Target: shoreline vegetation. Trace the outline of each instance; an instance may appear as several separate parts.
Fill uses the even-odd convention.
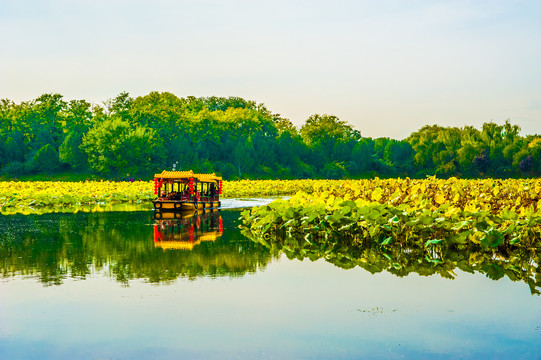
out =
[[[100,211],[128,211],[136,209],[152,209],[151,202],[156,197],[153,192],[154,185],[153,181],[81,181],[77,182],[63,181],[0,181],[0,213],[6,215],[19,213],[27,215],[55,212]],[[292,195],[301,190],[310,191],[319,180],[241,180],[239,181],[224,181],[224,187],[223,198],[240,198],[286,196]]]
[[[308,238],[322,236],[326,239],[335,235],[368,238],[380,243],[387,243],[402,238],[422,238],[452,235],[461,239],[472,236],[479,240],[483,234],[490,246],[506,243],[513,244],[530,239],[541,238],[541,179],[513,179],[501,180],[487,179],[467,180],[454,178],[442,179],[433,177],[425,180],[408,179],[336,180],[246,180],[225,182],[223,198],[243,198],[267,196],[292,196],[286,200],[275,200],[271,204],[254,208],[243,212],[245,225],[257,236],[264,237],[266,233],[284,231],[290,236],[294,233]],[[84,211],[102,211],[125,208],[135,208],[139,205],[149,205],[155,197],[151,181],[25,182],[0,182],[0,209],[3,214]]]
[[[291,121],[271,111],[263,104],[237,97],[192,97],[180,98],[168,92],[152,92],[147,95],[133,98],[125,92],[100,104],[92,104],[84,100],[64,100],[62,94],[44,94],[33,100],[16,103],[8,99],[0,99],[0,180],[62,180],[66,181],[99,180],[150,179],[156,173],[176,165],[176,169],[191,169],[198,173],[215,173],[227,180],[250,179],[303,179],[422,178],[435,175],[439,178],[525,178],[541,176],[541,135],[520,135],[520,127],[507,120],[501,125],[491,122],[485,122],[479,130],[469,125],[461,128],[426,125],[403,140],[363,137],[361,130],[331,114],[313,114],[298,128]]]

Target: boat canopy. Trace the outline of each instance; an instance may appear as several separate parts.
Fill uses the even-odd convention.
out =
[[[199,182],[216,183],[217,185],[219,181],[222,181],[222,177],[216,176],[215,173],[209,174],[197,174],[192,171],[168,171],[164,170],[159,174],[155,174],[155,179],[180,180],[178,181],[193,179]]]

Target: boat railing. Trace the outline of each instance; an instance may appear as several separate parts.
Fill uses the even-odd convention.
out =
[[[204,202],[215,202],[219,201],[219,197],[217,196],[201,196],[201,201]]]
[[[186,201],[190,202],[195,201],[197,197],[195,195],[191,195],[188,193],[183,193],[174,192],[167,195],[162,198],[166,200],[181,201]],[[219,196],[201,195],[199,199],[200,202],[218,202],[219,200]]]

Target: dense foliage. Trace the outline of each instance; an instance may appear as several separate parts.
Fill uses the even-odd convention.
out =
[[[519,136],[519,127],[507,121],[504,125],[486,122],[480,130],[471,127],[453,128],[426,126],[401,141],[385,138],[372,139],[364,137],[350,125],[332,115],[311,115],[299,130],[288,120],[270,111],[263,105],[237,97],[179,98],[170,93],[152,92],[145,96],[132,98],[125,92],[99,106],[83,100],[65,101],[61,94],[45,94],[36,99],[17,104],[7,99],[0,100],[0,174],[7,180],[31,174],[49,174],[59,172],[95,174],[108,179],[149,179],[155,173],[176,164],[177,169],[192,169],[197,172],[217,172],[227,179],[250,178],[316,178],[337,179],[351,177],[388,177],[399,176],[422,177],[436,174],[441,177],[496,177],[535,176],[541,174],[541,135]]]
[[[483,251],[523,249],[537,252],[541,251],[541,180],[459,180],[455,178],[440,180],[434,178],[425,180],[395,179],[385,180],[337,181],[318,181],[311,194],[299,192],[287,200],[277,200],[270,204],[242,212],[244,225],[256,238],[289,237],[301,237],[310,243],[322,244],[350,239],[362,245],[390,247],[418,247],[428,250],[433,248],[472,249]]]

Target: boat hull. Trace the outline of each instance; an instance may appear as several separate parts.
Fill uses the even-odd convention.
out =
[[[153,201],[155,211],[159,211],[170,212],[170,211],[177,212],[190,211],[210,209],[215,209],[219,208],[221,204],[220,201],[206,202],[191,202],[183,201],[161,200]]]

